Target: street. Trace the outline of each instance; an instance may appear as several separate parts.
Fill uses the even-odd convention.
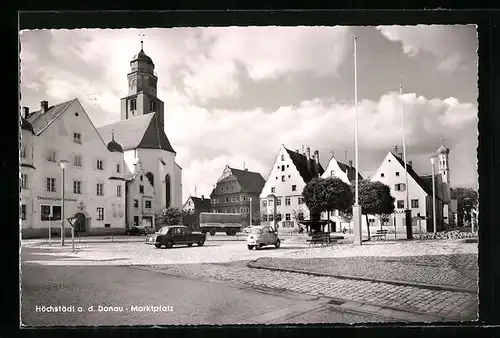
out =
[[[431,322],[449,320],[472,320],[476,319],[477,293],[473,285],[477,283],[477,245],[454,241],[383,241],[368,243],[362,247],[345,244],[338,244],[322,247],[307,247],[287,237],[279,250],[271,247],[256,251],[248,251],[244,241],[224,236],[209,237],[204,247],[176,247],[169,249],[157,249],[142,242],[140,238],[88,238],[77,244],[75,253],[71,252],[71,246],[60,247],[56,242],[50,246],[41,241],[26,241],[22,248],[22,322],[26,326],[65,325],[156,325],[322,323],[405,322]],[[332,276],[290,272],[285,269],[298,267],[302,270],[336,273],[355,277]],[[75,306],[70,313],[42,312],[50,306]],[[399,280],[396,285],[390,280]]]
[[[375,322],[389,319],[376,316],[331,309],[326,299],[288,294],[284,295],[274,294],[271,289],[261,292],[246,288],[235,287],[230,285],[165,275],[161,273],[124,266],[44,266],[36,264],[25,264],[22,269],[22,323],[27,326],[62,326],[135,325],[258,324],[288,322],[310,323],[323,321],[344,323],[361,322]],[[36,306],[75,306],[75,313],[52,313],[36,311]],[[164,311],[153,312],[153,308],[147,308],[148,305],[162,307]],[[27,249],[23,256],[30,257],[37,250]],[[99,306],[116,308],[99,310]],[[311,316],[310,311],[318,312],[317,316]],[[95,307],[93,312],[87,311],[90,306]],[[82,312],[78,312],[78,307],[82,307]]]

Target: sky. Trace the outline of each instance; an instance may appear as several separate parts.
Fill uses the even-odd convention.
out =
[[[353,36],[357,37],[358,138],[359,170],[365,178],[374,173],[389,150],[402,145],[400,100],[399,89],[403,86],[402,96],[407,157],[419,174],[431,174],[430,157],[443,142],[450,148],[450,179],[452,187],[477,187],[477,85],[478,75],[477,38],[475,26],[420,26],[325,27],[216,27],[124,29],[36,30],[21,32],[21,105],[37,111],[42,100],[48,100],[50,105],[78,98],[96,126],[118,121],[120,117],[120,98],[128,95],[127,75],[133,55],[139,52],[142,38],[145,53],[152,58],[158,78],[158,96],[165,104],[165,131],[177,154],[176,161],[183,169],[183,200],[193,194],[209,196],[225,166],[259,172],[266,179],[282,144],[292,150],[309,147],[320,152],[320,161],[325,169],[332,154],[342,162],[354,161],[355,97]]]

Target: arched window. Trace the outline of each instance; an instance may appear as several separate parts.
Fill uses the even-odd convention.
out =
[[[171,182],[170,175],[168,174],[166,174],[165,179],[165,191],[166,195],[165,196],[166,208],[168,208],[170,207],[171,197]]]
[[[153,187],[154,187],[154,176],[151,172],[147,172],[149,173],[146,173],[146,176]]]

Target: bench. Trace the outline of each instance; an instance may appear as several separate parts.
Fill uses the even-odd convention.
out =
[[[306,240],[306,241],[309,245],[318,244],[325,245],[323,244],[328,244],[331,242],[329,233],[320,233],[318,234],[313,234],[311,235],[311,239]]]
[[[383,237],[384,241],[386,239],[387,231],[388,230],[377,230],[375,235],[370,236],[375,238],[382,239]]]

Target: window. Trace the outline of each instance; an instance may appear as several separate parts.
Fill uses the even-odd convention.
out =
[[[267,221],[268,217],[267,218],[267,214],[263,214],[262,217],[262,221]]]
[[[284,174],[281,178],[281,181],[284,182],[285,182],[285,178]]]
[[[52,220],[61,220],[61,206],[52,206]]]
[[[284,161],[285,160],[285,156],[283,155],[281,155],[281,161]]]
[[[103,226],[106,228],[110,228],[111,224],[109,223],[107,223]]]
[[[104,208],[102,207],[97,207],[97,220],[104,220]]]
[[[26,206],[27,205],[23,204],[21,206],[21,218],[22,220],[26,220],[27,219],[26,216]]]
[[[406,189],[405,183],[400,183],[395,185],[395,190],[398,191],[405,191]]]
[[[298,200],[298,204],[303,204],[304,202],[303,201],[303,197],[299,197]]]
[[[137,109],[137,103],[136,99],[132,99],[131,101],[130,99],[130,110],[133,111]]]
[[[134,205],[133,203],[134,208],[138,208],[139,206],[139,201],[136,199],[134,199]]]
[[[290,197],[286,197],[285,200],[285,205],[288,206],[291,204]]]
[[[289,168],[289,165],[285,166],[288,168]]]
[[[273,199],[268,199],[268,202],[270,206],[273,205],[274,201]]]
[[[141,183],[143,180],[143,176],[141,174],[140,179]]]
[[[290,213],[286,213],[285,215],[285,219],[286,221],[290,221],[291,220],[291,216]]]
[[[231,196],[231,202],[235,202],[235,196]]]
[[[44,221],[50,220],[51,206],[43,205],[41,205],[41,220]]]
[[[152,208],[152,204],[151,200],[146,200],[145,203],[145,207],[146,209],[150,209]]]
[[[120,164],[117,164],[116,167],[116,172],[119,173],[121,172],[121,168]]]
[[[225,197],[225,202],[226,204],[229,203],[229,198],[227,197]]]
[[[276,201],[276,205],[279,206],[281,205],[281,198],[277,198]]]
[[[81,186],[82,182],[80,181],[73,181],[73,193],[76,194],[81,194]]]
[[[273,221],[273,214],[269,214],[268,219],[269,221]]]
[[[82,167],[82,159],[80,155],[75,155],[74,158],[74,166],[78,167]]]
[[[101,160],[97,160],[97,169],[99,170],[103,170],[103,161]]]
[[[285,171],[285,165],[282,165],[281,167],[281,171]]]
[[[55,178],[46,178],[46,190],[49,192],[54,192],[56,191],[55,184]]]
[[[267,207],[267,200],[263,200],[262,202],[262,206],[265,207]]]
[[[238,196],[240,195],[236,196],[236,202],[239,202],[240,200],[240,196]]]
[[[52,162],[56,162],[56,152],[52,150],[49,150],[48,152],[47,161]]]
[[[296,191],[296,185],[292,185],[292,191]]]
[[[381,173],[380,176],[383,177],[386,175],[383,173]]]
[[[26,154],[27,150],[27,146],[25,145],[21,147],[21,149],[20,154],[21,158],[26,158],[27,156]]]
[[[292,177],[290,176],[292,175],[288,175],[288,178]]]
[[[271,189],[271,193],[275,193],[275,187],[272,187]]]
[[[154,101],[150,101],[150,112],[156,112],[157,110],[157,103]]]
[[[21,174],[21,188],[24,189],[28,189],[28,178],[27,174],[23,174],[25,173]]]
[[[400,172],[396,172],[395,174],[396,176],[400,176]]]
[[[73,132],[73,139],[74,143],[80,144],[82,143],[81,140],[81,133],[79,133],[75,132],[74,134]]]
[[[282,216],[281,213],[277,213],[276,216],[276,221],[281,221],[282,220]]]
[[[404,209],[404,200],[398,200],[397,203],[397,208],[400,209]]]
[[[117,197],[121,197],[122,195],[122,186],[117,186],[117,190],[116,191]]]
[[[245,195],[243,195],[242,198],[243,201],[246,201],[247,200],[247,196]]]
[[[144,194],[144,186],[143,185],[139,185],[139,192],[142,194]]]
[[[103,189],[103,183],[97,183],[96,195],[99,196],[104,196]]]
[[[411,207],[414,208],[419,208],[419,200],[417,199],[412,199],[411,202]]]

